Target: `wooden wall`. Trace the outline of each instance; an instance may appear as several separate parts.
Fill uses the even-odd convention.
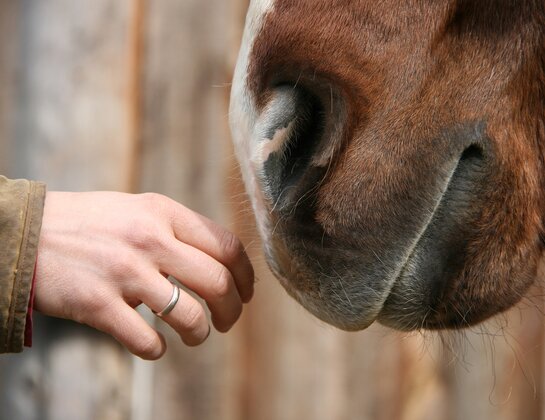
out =
[[[256,297],[237,326],[228,335],[213,334],[203,347],[189,350],[158,320],[157,325],[167,336],[169,350],[162,360],[154,364],[133,358],[108,337],[69,322],[36,317],[35,347],[20,355],[0,356],[0,419],[72,419],[321,420],[520,420],[545,419],[543,400],[543,308],[540,289],[510,313],[464,334],[400,334],[376,325],[361,333],[345,333],[320,323],[289,299],[265,267],[231,150],[227,124],[229,84],[248,0],[0,0],[0,172],[11,177],[28,177],[46,181],[50,189],[71,190],[111,189],[134,192],[156,191],[172,197],[237,231],[245,239],[257,269]]]

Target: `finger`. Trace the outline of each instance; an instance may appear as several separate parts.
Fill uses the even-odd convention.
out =
[[[196,346],[204,342],[210,333],[210,329],[205,311],[199,302],[183,290],[180,290],[180,295],[177,303],[170,313],[160,318],[166,322],[178,333],[185,344],[191,346]],[[173,294],[173,290],[174,286],[164,277],[158,273],[150,273],[147,279],[140,280],[141,286],[138,292],[138,298],[151,309],[156,312],[161,312],[168,304]]]
[[[243,302],[247,303],[253,295],[254,285],[254,272],[250,261],[239,239],[234,235],[212,221],[203,216],[188,209],[176,203],[175,212],[172,223],[175,236],[180,241],[192,246],[209,255],[226,267],[231,272]]]
[[[212,315],[212,320],[216,329],[221,332],[227,332],[238,319],[242,311],[242,301],[231,272],[224,266],[210,256],[197,249],[178,241],[174,240],[169,245],[169,251],[160,262],[160,269],[176,278],[184,285],[196,293],[206,301]]]
[[[122,344],[132,353],[145,360],[156,360],[160,358],[166,350],[166,345],[164,337],[150,326],[135,310],[120,299],[119,301],[112,304],[105,310],[95,314],[91,326],[104,332],[112,336]]]

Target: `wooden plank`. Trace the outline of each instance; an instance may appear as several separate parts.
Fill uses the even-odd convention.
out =
[[[130,34],[133,2],[118,2],[110,0],[85,1],[59,0],[47,1],[29,0],[24,3],[23,42],[21,54],[21,94],[17,110],[18,118],[14,152],[20,162],[14,171],[17,176],[27,176],[47,181],[51,189],[87,190],[96,189],[127,190],[130,184],[132,149],[134,144],[131,101],[134,95],[132,83],[133,65]]]
[[[130,375],[130,364],[125,351],[112,342],[111,338],[97,332],[69,322],[35,316],[36,325],[33,348],[17,355],[5,355],[0,358],[0,419],[76,419],[89,420],[102,419],[106,420],[125,419],[129,417],[129,398],[126,383]]]
[[[6,174],[12,171],[11,151],[10,146],[13,136],[17,94],[16,90],[18,69],[18,57],[20,40],[18,34],[21,15],[21,2],[3,1],[0,4],[0,46],[0,158],[0,174]]]
[[[218,0],[203,2],[196,0],[185,1],[165,0],[160,2],[149,2],[146,44],[142,138],[143,166],[141,190],[153,190],[181,200],[187,205],[216,219],[225,220],[224,191],[224,171],[228,163],[226,146],[228,142],[226,89],[230,79],[226,61],[229,44],[227,34],[231,24],[225,17],[229,12],[229,2]]]

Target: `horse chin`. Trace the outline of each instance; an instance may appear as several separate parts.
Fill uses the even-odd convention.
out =
[[[388,327],[401,331],[411,331],[425,329],[455,329],[469,327],[514,305],[521,297],[522,293],[503,295],[488,294],[483,301],[463,290],[453,295],[447,292],[461,282],[462,269],[446,275],[438,282],[436,272],[429,267],[442,264],[434,259],[435,255],[427,251],[423,245],[416,248],[397,277],[384,278],[382,274],[368,272],[355,260],[348,270],[345,262],[333,259],[324,262],[328,269],[317,270],[315,264],[317,256],[308,255],[308,250],[293,251],[277,245],[266,247],[266,260],[271,271],[289,295],[320,320],[345,331],[357,331],[365,329],[376,321]],[[527,270],[520,269],[516,275],[518,283],[534,277],[530,265]],[[482,284],[495,279],[486,279],[484,274],[471,280],[475,283]],[[453,259],[448,259],[443,263],[447,263]]]
[[[381,304],[375,299],[376,295],[370,298],[359,293],[350,297],[340,278],[331,288],[331,280],[322,274],[311,271],[306,263],[297,259],[283,260],[268,254],[265,259],[271,271],[288,294],[310,313],[319,319],[337,328],[347,331],[357,331],[365,329],[376,320]],[[281,250],[276,250],[276,255],[283,254]],[[337,285],[341,287],[335,291]]]

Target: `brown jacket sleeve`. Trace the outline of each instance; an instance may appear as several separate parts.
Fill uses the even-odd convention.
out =
[[[13,352],[21,352],[23,347],[26,318],[33,274],[35,266],[38,242],[42,219],[45,194],[45,188],[43,184],[25,180],[10,180],[0,175],[0,353]]]

